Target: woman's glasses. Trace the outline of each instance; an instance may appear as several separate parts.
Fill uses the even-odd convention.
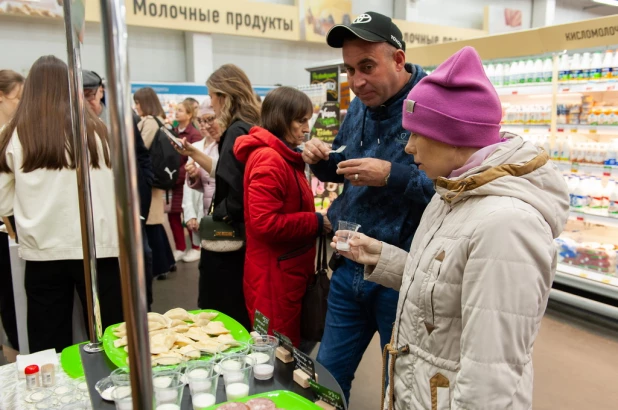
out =
[[[203,118],[198,118],[197,120],[199,124],[208,125],[212,125],[216,118],[217,117],[211,116],[213,117]]]

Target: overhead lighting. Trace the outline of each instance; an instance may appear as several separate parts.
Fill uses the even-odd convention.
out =
[[[618,7],[618,0],[593,0],[593,2],[594,2],[607,5],[612,6]]]

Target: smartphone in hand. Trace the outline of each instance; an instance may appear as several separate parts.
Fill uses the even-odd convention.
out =
[[[184,149],[184,147],[181,141],[176,137],[164,126],[159,129],[163,130],[169,140],[177,146],[178,148],[183,149]]]

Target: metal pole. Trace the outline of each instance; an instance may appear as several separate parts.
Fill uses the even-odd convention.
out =
[[[82,72],[80,50],[80,43],[74,30],[71,17],[71,0],[65,0],[63,4],[65,29],[67,42],[68,73],[75,162],[79,195],[79,202],[84,271],[88,318],[88,328],[90,343],[84,346],[85,351],[91,353],[102,351],[103,347],[101,341],[103,332],[102,328],[98,292],[96,254],[90,180],[90,157],[88,148],[86,128]]]
[[[100,0],[102,24],[108,83],[107,91],[108,95],[111,133],[110,137],[115,186],[120,253],[120,261],[122,288],[122,299],[127,332],[129,353],[129,362],[134,409],[151,410],[153,403],[153,393],[149,334],[148,329],[146,290],[139,204],[137,185],[137,174],[134,143],[133,120],[130,104],[130,84],[129,79],[127,29],[125,21],[125,0]]]

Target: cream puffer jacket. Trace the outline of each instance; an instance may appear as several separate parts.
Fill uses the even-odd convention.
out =
[[[423,215],[409,253],[385,243],[377,266],[366,266],[366,279],[401,291],[391,344],[386,347],[391,375],[384,407],[398,410],[419,409],[497,409],[530,409],[532,405],[533,373],[532,364],[533,346],[547,302],[556,267],[556,250],[552,242],[562,231],[568,217],[569,201],[567,187],[561,174],[545,152],[511,134],[508,139],[479,166],[454,179],[437,179],[436,193]]]

